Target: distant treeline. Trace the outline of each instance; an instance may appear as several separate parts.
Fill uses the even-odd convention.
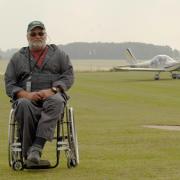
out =
[[[70,57],[72,59],[125,59],[125,53],[124,53],[126,48],[131,48],[132,51],[138,59],[149,59],[158,54],[164,54],[168,55],[173,58],[178,59],[180,59],[180,51],[176,49],[173,49],[169,46],[162,46],[156,45],[137,42],[133,42],[115,43],[107,43],[97,42],[93,43],[81,42],[73,42],[75,43],[71,43],[64,45],[59,45],[59,47],[65,51]],[[19,49],[10,49],[4,52],[0,50],[0,59],[10,59],[10,57]]]

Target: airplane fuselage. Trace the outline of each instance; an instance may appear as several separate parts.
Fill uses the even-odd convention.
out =
[[[140,71],[151,72],[155,72],[155,78],[153,79],[157,80],[160,78],[159,76],[161,72],[170,72],[172,76],[173,79],[179,78],[175,72],[180,71],[180,61],[177,61],[170,57],[166,55],[158,55],[151,59],[143,62],[138,62],[136,58],[132,53],[130,49],[127,49],[128,61],[127,60],[128,64],[127,65],[119,66],[114,67],[113,70],[118,71]]]

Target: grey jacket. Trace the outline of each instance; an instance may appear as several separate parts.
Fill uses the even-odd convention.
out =
[[[36,65],[36,61],[29,52],[28,47],[21,48],[18,52],[14,54],[9,63],[6,70],[5,75],[5,83],[6,91],[7,95],[13,99],[17,98],[16,97],[16,93],[22,90],[26,90],[26,81],[27,83],[29,77],[31,77],[31,91],[38,91],[38,90],[50,88],[54,86],[61,86],[61,88],[65,91],[69,89],[72,85],[74,81],[74,77],[73,68],[68,56],[61,50],[55,45],[48,45],[48,51],[46,55],[41,68],[40,68]]]

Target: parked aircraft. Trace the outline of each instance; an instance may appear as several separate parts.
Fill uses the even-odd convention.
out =
[[[180,62],[166,55],[158,55],[151,59],[144,62],[138,62],[136,58],[133,54],[130,49],[126,49],[126,53],[128,57],[127,59],[128,65],[118,66],[117,66],[112,69],[115,71],[139,71],[154,72],[156,73],[154,78],[155,80],[159,80],[160,78],[160,73],[163,72],[170,72],[173,79],[180,78],[180,75],[175,73],[176,72],[180,70]]]

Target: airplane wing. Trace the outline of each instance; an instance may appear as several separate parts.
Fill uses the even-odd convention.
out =
[[[113,70],[116,71],[144,71],[148,72],[146,71],[153,72],[165,72],[165,69],[160,68],[162,69],[156,68],[138,68],[126,67],[116,66],[118,67],[114,67]]]
[[[165,67],[164,70],[168,72],[169,71],[179,71],[180,69],[180,63],[177,63],[177,64],[170,66]]]
[[[150,68],[134,67],[129,67],[121,66],[117,66],[112,69],[115,71],[144,71],[149,72],[147,71],[152,72],[164,72],[179,71],[180,69],[180,63],[176,63],[176,64],[169,66],[167,66],[163,68]]]

